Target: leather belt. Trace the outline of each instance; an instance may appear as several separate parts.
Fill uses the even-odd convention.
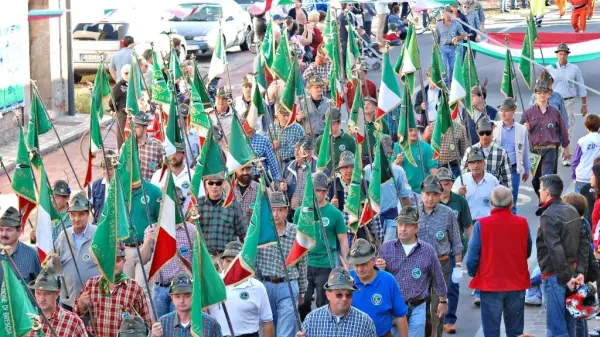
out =
[[[405,305],[409,306],[416,307],[426,302],[426,298],[424,299],[413,300],[405,303],[407,304]]]
[[[455,46],[455,44],[453,43],[446,43],[442,45],[446,46]]]
[[[123,245],[126,247],[133,248],[137,247],[141,245],[141,243],[124,243]]]
[[[447,254],[443,255],[442,255],[438,257],[438,260],[441,261],[445,261],[449,259],[449,255]]]
[[[566,97],[568,98],[563,98],[565,101],[568,100],[574,99],[576,97]]]
[[[155,285],[159,287],[168,288],[170,287],[171,283],[162,283],[156,282]]]
[[[550,144],[552,145],[539,145],[533,146],[533,149],[536,150],[552,149],[556,149],[558,145],[554,144]]]
[[[279,284],[285,282],[285,279],[283,278],[267,277],[263,277],[263,280],[267,282],[275,284]]]

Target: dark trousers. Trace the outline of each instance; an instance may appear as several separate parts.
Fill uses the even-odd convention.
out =
[[[427,314],[426,321],[425,332],[425,336],[442,336],[443,331],[444,317],[441,318],[437,317],[437,309],[439,302],[439,296],[435,292],[432,284],[430,287],[430,296],[427,302],[426,313]],[[450,259],[445,259],[447,260],[440,261],[444,277],[445,283],[449,285],[453,266],[451,263]]]
[[[364,21],[364,27],[365,31],[370,38],[372,33],[371,27],[372,29],[372,21]]]
[[[460,176],[460,165],[458,161],[456,160],[454,160],[446,164],[439,164],[439,168],[445,167],[450,169],[454,177],[456,178]]]
[[[299,311],[302,321],[311,310],[313,295],[316,303],[316,307],[320,307],[328,303],[325,293],[324,285],[326,284],[332,268],[319,268],[307,266],[307,278],[308,284],[303,304],[299,306]]]
[[[532,186],[534,189],[534,191],[539,198],[540,177],[549,174],[556,174],[557,170],[557,161],[558,153],[556,148],[550,149],[537,150],[533,149],[533,152],[542,156],[539,164],[534,176],[532,180]]]
[[[124,112],[118,112],[116,113],[117,117],[117,123],[116,127],[117,133],[117,148],[120,149],[124,141],[124,132],[125,126],[127,122],[127,114]],[[130,131],[133,132],[133,130]]]
[[[451,324],[456,324],[457,318],[456,314],[457,312],[459,296],[459,284],[455,283],[450,280],[450,281],[446,283],[448,288],[447,298],[448,302],[448,311],[445,317],[444,323]],[[453,267],[455,264],[455,260],[454,255],[451,255],[450,259],[450,263]],[[463,252],[463,256],[466,256],[466,252]]]
[[[408,14],[409,6],[408,2],[403,2],[401,6],[401,15],[400,15],[402,19],[404,19],[406,18]]]
[[[507,337],[518,337],[523,333],[524,327],[524,309],[525,291],[489,292],[481,291],[481,319],[483,332],[486,337],[500,337],[500,326],[502,318],[504,319]]]

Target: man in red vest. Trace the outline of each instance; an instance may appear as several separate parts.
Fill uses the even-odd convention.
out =
[[[501,320],[503,315],[505,324],[507,336],[520,336],[524,329],[524,307],[525,291],[530,287],[530,283],[527,259],[531,255],[532,243],[526,218],[512,214],[513,199],[511,190],[504,186],[500,185],[492,190],[490,201],[493,207],[490,215],[478,219],[474,226],[467,255],[467,264],[468,274],[473,277],[470,283],[470,288],[481,290],[481,319],[483,332],[486,337],[499,337]]]

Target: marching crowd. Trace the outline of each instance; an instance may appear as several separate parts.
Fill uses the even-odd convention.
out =
[[[130,36],[109,67],[117,84],[113,89],[113,108],[123,133],[127,118],[132,120],[138,148],[142,181],[133,185],[130,212],[136,234],[118,245],[115,269],[116,282],[109,285],[91,255],[91,245],[106,199],[118,152],[108,152],[99,176],[86,192],[73,193],[65,180],[53,182],[53,200],[60,217],[53,227],[54,252],[42,267],[36,250],[18,240],[22,233],[20,212],[11,207],[0,218],[0,240],[48,321],[42,321],[44,336],[191,336],[192,246],[187,236],[200,230],[218,271],[224,273],[240,253],[259,190],[259,177],[270,177],[269,202],[284,256],[289,254],[296,236],[305,188],[313,186],[320,217],[315,246],[296,265],[285,268],[277,246],[258,247],[256,274],[241,284],[227,287],[227,307],[217,304],[204,309],[203,336],[285,337],[350,336],[437,336],[460,333],[457,308],[463,269],[472,277],[473,303],[480,307],[484,336],[499,336],[502,319],[509,337],[524,334],[524,304],[545,305],[548,336],[587,336],[584,311],[598,275],[598,222],[600,218],[600,117],[587,113],[585,85],[578,67],[568,62],[569,48],[562,42],[557,48],[558,63],[548,66],[536,83],[530,106],[523,107],[520,121],[514,118],[519,108],[513,98],[504,99],[497,109],[486,103],[486,86],[471,87],[473,113],[462,112],[441,140],[441,152],[436,159],[430,143],[435,125],[441,90],[427,73],[426,86],[417,94],[413,108],[418,126],[408,131],[410,158],[398,144],[398,110],[377,121],[378,86],[366,78],[368,68],[358,63],[354,69],[358,76],[343,86],[349,112],[355,94],[364,97],[364,142],[358,143],[356,130],[343,129],[345,111],[332,103],[328,77],[332,64],[325,54],[319,24],[323,17],[295,6],[281,23],[282,34],[288,32],[294,54],[301,59],[306,92],[294,122],[289,125],[290,112],[277,102],[285,83],[271,79],[266,96],[266,112],[258,126],[244,129],[250,145],[262,162],[233,171],[234,202],[225,206],[227,179],[225,172],[202,176],[205,194],[197,199],[197,227],[187,220],[176,226],[177,256],[146,285],[146,272],[156,246],[157,224],[164,191],[163,145],[148,132],[153,115],[143,111],[128,117],[123,95],[128,86],[133,40]],[[382,185],[379,215],[355,233],[350,227],[346,206],[355,165],[364,166],[361,184],[365,191],[373,173],[373,146],[380,139],[393,176]],[[220,145],[229,135],[234,113],[243,121],[252,101],[253,73],[242,79],[242,95],[233,99],[229,87],[218,87],[213,106],[207,109]],[[183,209],[189,208],[191,179],[201,147],[192,126],[187,123],[185,143],[176,144],[176,153],[166,161],[177,187],[177,199]],[[539,202],[539,231],[532,239],[526,218],[517,215],[518,190],[530,177]],[[438,26],[442,54],[450,73],[462,26],[447,14]],[[316,172],[316,161],[329,115],[333,157],[324,172]],[[559,162],[572,166],[576,192],[563,196],[564,183],[556,173]],[[588,134],[577,141],[572,136],[578,97]],[[527,261],[535,238],[539,271],[530,274]],[[564,305],[571,296],[581,296],[580,304]],[[395,26],[403,24],[392,16],[400,14],[397,5],[390,15]],[[370,3],[361,9],[373,16],[378,14]],[[178,83],[178,90],[185,100],[186,82]],[[184,71],[192,74],[198,69],[184,62]],[[476,16],[471,20],[483,27],[483,20]],[[481,5],[470,0],[471,12]],[[370,21],[362,27],[371,35]],[[152,62],[151,56],[138,62]]]

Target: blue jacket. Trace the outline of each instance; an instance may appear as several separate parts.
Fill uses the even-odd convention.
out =
[[[471,145],[476,145],[479,141],[476,125],[477,121],[474,121],[470,115],[466,112],[466,109],[463,109],[463,114],[466,116],[468,125],[468,134],[471,138]],[[498,111],[490,105],[486,105],[486,112],[489,117],[492,121],[496,119]],[[484,116],[483,113],[480,118]]]
[[[92,202],[91,206],[93,215],[96,220],[96,223],[102,213],[105,201],[105,186],[106,185],[102,184],[103,178],[100,178],[93,182],[93,183],[88,191],[88,196]]]

